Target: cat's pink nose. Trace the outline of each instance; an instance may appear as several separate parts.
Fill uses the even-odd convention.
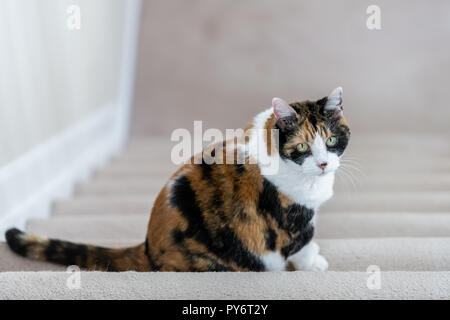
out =
[[[321,163],[319,164],[318,162],[317,166],[321,169],[324,170],[326,168],[327,164],[327,162],[325,162]]]

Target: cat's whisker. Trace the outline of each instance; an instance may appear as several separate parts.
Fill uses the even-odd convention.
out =
[[[348,178],[342,170],[338,170],[336,173],[336,177],[335,175],[337,181],[343,181],[343,182],[345,185],[346,190],[350,190],[349,185],[347,180]]]
[[[345,185],[348,191],[352,191],[355,189],[355,185],[352,177],[344,170],[338,170],[336,173],[336,177],[346,183],[345,184]]]
[[[366,173],[360,168],[353,164],[343,161],[341,161],[341,168],[344,167],[349,170],[353,170],[358,174],[364,178],[366,178]]]
[[[349,176],[350,179],[352,179],[353,183],[355,186],[355,188],[359,187],[361,185],[360,182],[361,178],[365,178],[361,176],[365,175],[362,173],[364,172],[356,172],[360,174],[360,176],[356,175],[355,172],[352,171],[354,168],[348,166],[344,164],[344,165],[341,166],[342,171],[346,173],[345,174]]]
[[[357,191],[357,187],[353,177],[352,176],[352,175],[343,168],[342,167],[340,168],[344,170],[340,170],[336,171],[339,173],[343,173],[341,175],[343,179],[343,181],[349,181],[350,183],[350,189],[352,188],[354,189],[349,191]]]
[[[352,176],[354,179],[358,179],[364,176],[364,172],[361,170],[357,170],[359,169],[351,165],[343,163],[340,167],[342,169]]]
[[[359,158],[345,157],[340,159],[341,162],[351,163],[356,165],[360,167],[362,166],[361,163],[365,161],[364,160]]]
[[[358,169],[361,170],[362,168],[362,166],[360,162],[355,160],[347,159],[341,159],[340,162],[343,163],[352,165]]]
[[[347,159],[341,159],[340,161],[342,162],[351,163],[356,165],[361,166],[360,161],[349,159],[345,158]]]

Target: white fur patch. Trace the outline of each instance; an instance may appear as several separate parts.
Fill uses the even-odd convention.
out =
[[[288,258],[288,261],[292,262],[296,270],[317,271],[324,271],[328,269],[328,262],[323,256],[319,254],[320,249],[319,245],[315,242],[311,241],[298,252]]]
[[[316,159],[317,164],[326,163],[327,163],[328,159],[328,152],[324,142],[323,139],[317,131],[315,137],[315,138],[311,146],[311,150],[314,158],[315,161]]]
[[[291,161],[287,161],[281,160],[278,173],[274,175],[264,176],[283,193],[290,197],[293,201],[310,209],[317,210],[321,204],[330,199],[333,194],[334,174],[332,173],[326,174],[322,176],[313,176],[302,172],[298,164]]]
[[[286,262],[279,252],[272,252],[268,254],[261,257],[261,259],[266,269],[266,271],[284,271],[286,266]]]

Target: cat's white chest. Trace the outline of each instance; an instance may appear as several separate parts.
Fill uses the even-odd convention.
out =
[[[321,205],[332,197],[333,193],[334,177],[335,177],[333,172],[323,176],[307,178],[299,174],[298,175],[292,172],[282,172],[285,170],[281,170],[275,175],[265,177],[276,186],[279,190],[290,198],[296,203],[304,206],[310,209],[317,210]]]
[[[302,204],[310,208],[314,209],[318,209],[320,205],[321,205],[332,197],[333,193],[334,175],[330,173],[326,176],[318,178],[316,182],[310,184],[305,186],[305,188],[299,188],[297,193],[296,199],[294,199],[297,203]]]

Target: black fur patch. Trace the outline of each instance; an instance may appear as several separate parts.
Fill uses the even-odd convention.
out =
[[[46,260],[52,262],[64,265],[77,265],[82,268],[87,266],[86,262],[88,249],[86,245],[74,244],[69,242],[65,242],[58,240],[49,240],[49,242],[45,249]]]
[[[245,170],[245,165],[243,164],[236,164],[235,166],[236,168],[236,173],[237,171],[238,175],[242,175],[245,172],[246,168]]]
[[[291,154],[290,156],[290,160],[291,160],[298,164],[298,165],[302,165],[304,161],[307,157],[311,156],[312,153],[311,152],[309,148],[306,152],[299,152],[299,151],[295,149]]]
[[[282,254],[286,257],[294,254],[302,249],[312,238],[314,234],[314,228],[311,222],[314,215],[314,211],[298,204],[294,204],[285,209],[286,215],[286,228],[290,234],[296,235],[291,238],[291,242],[289,244],[282,248]]]
[[[23,237],[25,233],[15,228],[11,229],[9,229],[5,234],[6,242],[7,240],[8,245],[12,251],[22,256],[26,256],[27,250],[26,246],[23,241]]]
[[[299,232],[305,229],[312,219],[314,215],[314,210],[310,209],[298,204],[293,204],[285,209],[286,219],[287,230],[291,233]]]
[[[275,231],[271,228],[269,228],[266,233],[265,237],[266,241],[266,247],[267,249],[272,251],[275,250],[276,244],[277,235]]]
[[[212,176],[212,165],[210,165],[204,162],[204,160],[202,160],[202,164],[201,162],[200,166],[202,170],[202,175],[203,179],[208,180],[210,180]]]
[[[297,117],[293,115],[294,116],[290,116],[283,118],[279,119],[276,123],[276,127],[282,132],[286,134],[287,134],[293,131],[297,126],[297,121],[298,121]]]
[[[301,250],[304,246],[310,242],[313,237],[314,233],[314,229],[312,225],[308,224],[299,234],[297,237],[293,238],[291,242],[287,245],[282,248],[281,252],[285,258],[286,258],[296,253]]]
[[[348,144],[350,133],[350,131],[348,127],[334,124],[335,125],[331,125],[330,129],[333,133],[333,135],[337,138],[337,142],[335,146],[331,147],[327,147],[328,151],[336,153],[339,156],[341,156],[345,150]]]
[[[280,201],[278,197],[278,191],[274,185],[264,178],[263,182],[263,186],[262,190],[259,195],[258,207],[259,211],[263,212],[272,216],[277,222],[280,228],[283,224],[283,217],[281,205]]]
[[[282,248],[282,254],[286,257],[297,252],[312,239],[314,232],[314,228],[310,222],[314,215],[314,211],[298,204],[293,204],[286,208],[282,207],[278,196],[278,192],[275,186],[271,182],[264,178],[263,184],[263,188],[259,196],[259,210],[273,217],[277,221],[279,228],[287,231],[291,235],[291,242],[286,246]]]
[[[313,127],[316,132],[318,130],[317,125],[318,121],[316,115],[315,116],[312,112],[309,116],[309,121]]]
[[[182,231],[178,229],[174,229],[172,232],[172,238],[175,244],[182,244],[184,240],[185,237],[183,232]]]
[[[279,133],[279,145],[278,147],[280,155],[282,159],[288,159],[293,161],[299,165],[302,165],[304,161],[307,157],[311,155],[311,151],[309,149],[305,152],[299,152],[298,150],[294,150],[291,154],[286,153],[284,149],[285,146],[288,141],[297,134],[300,127],[296,127],[296,130],[293,130],[289,132],[284,132],[280,130]]]

